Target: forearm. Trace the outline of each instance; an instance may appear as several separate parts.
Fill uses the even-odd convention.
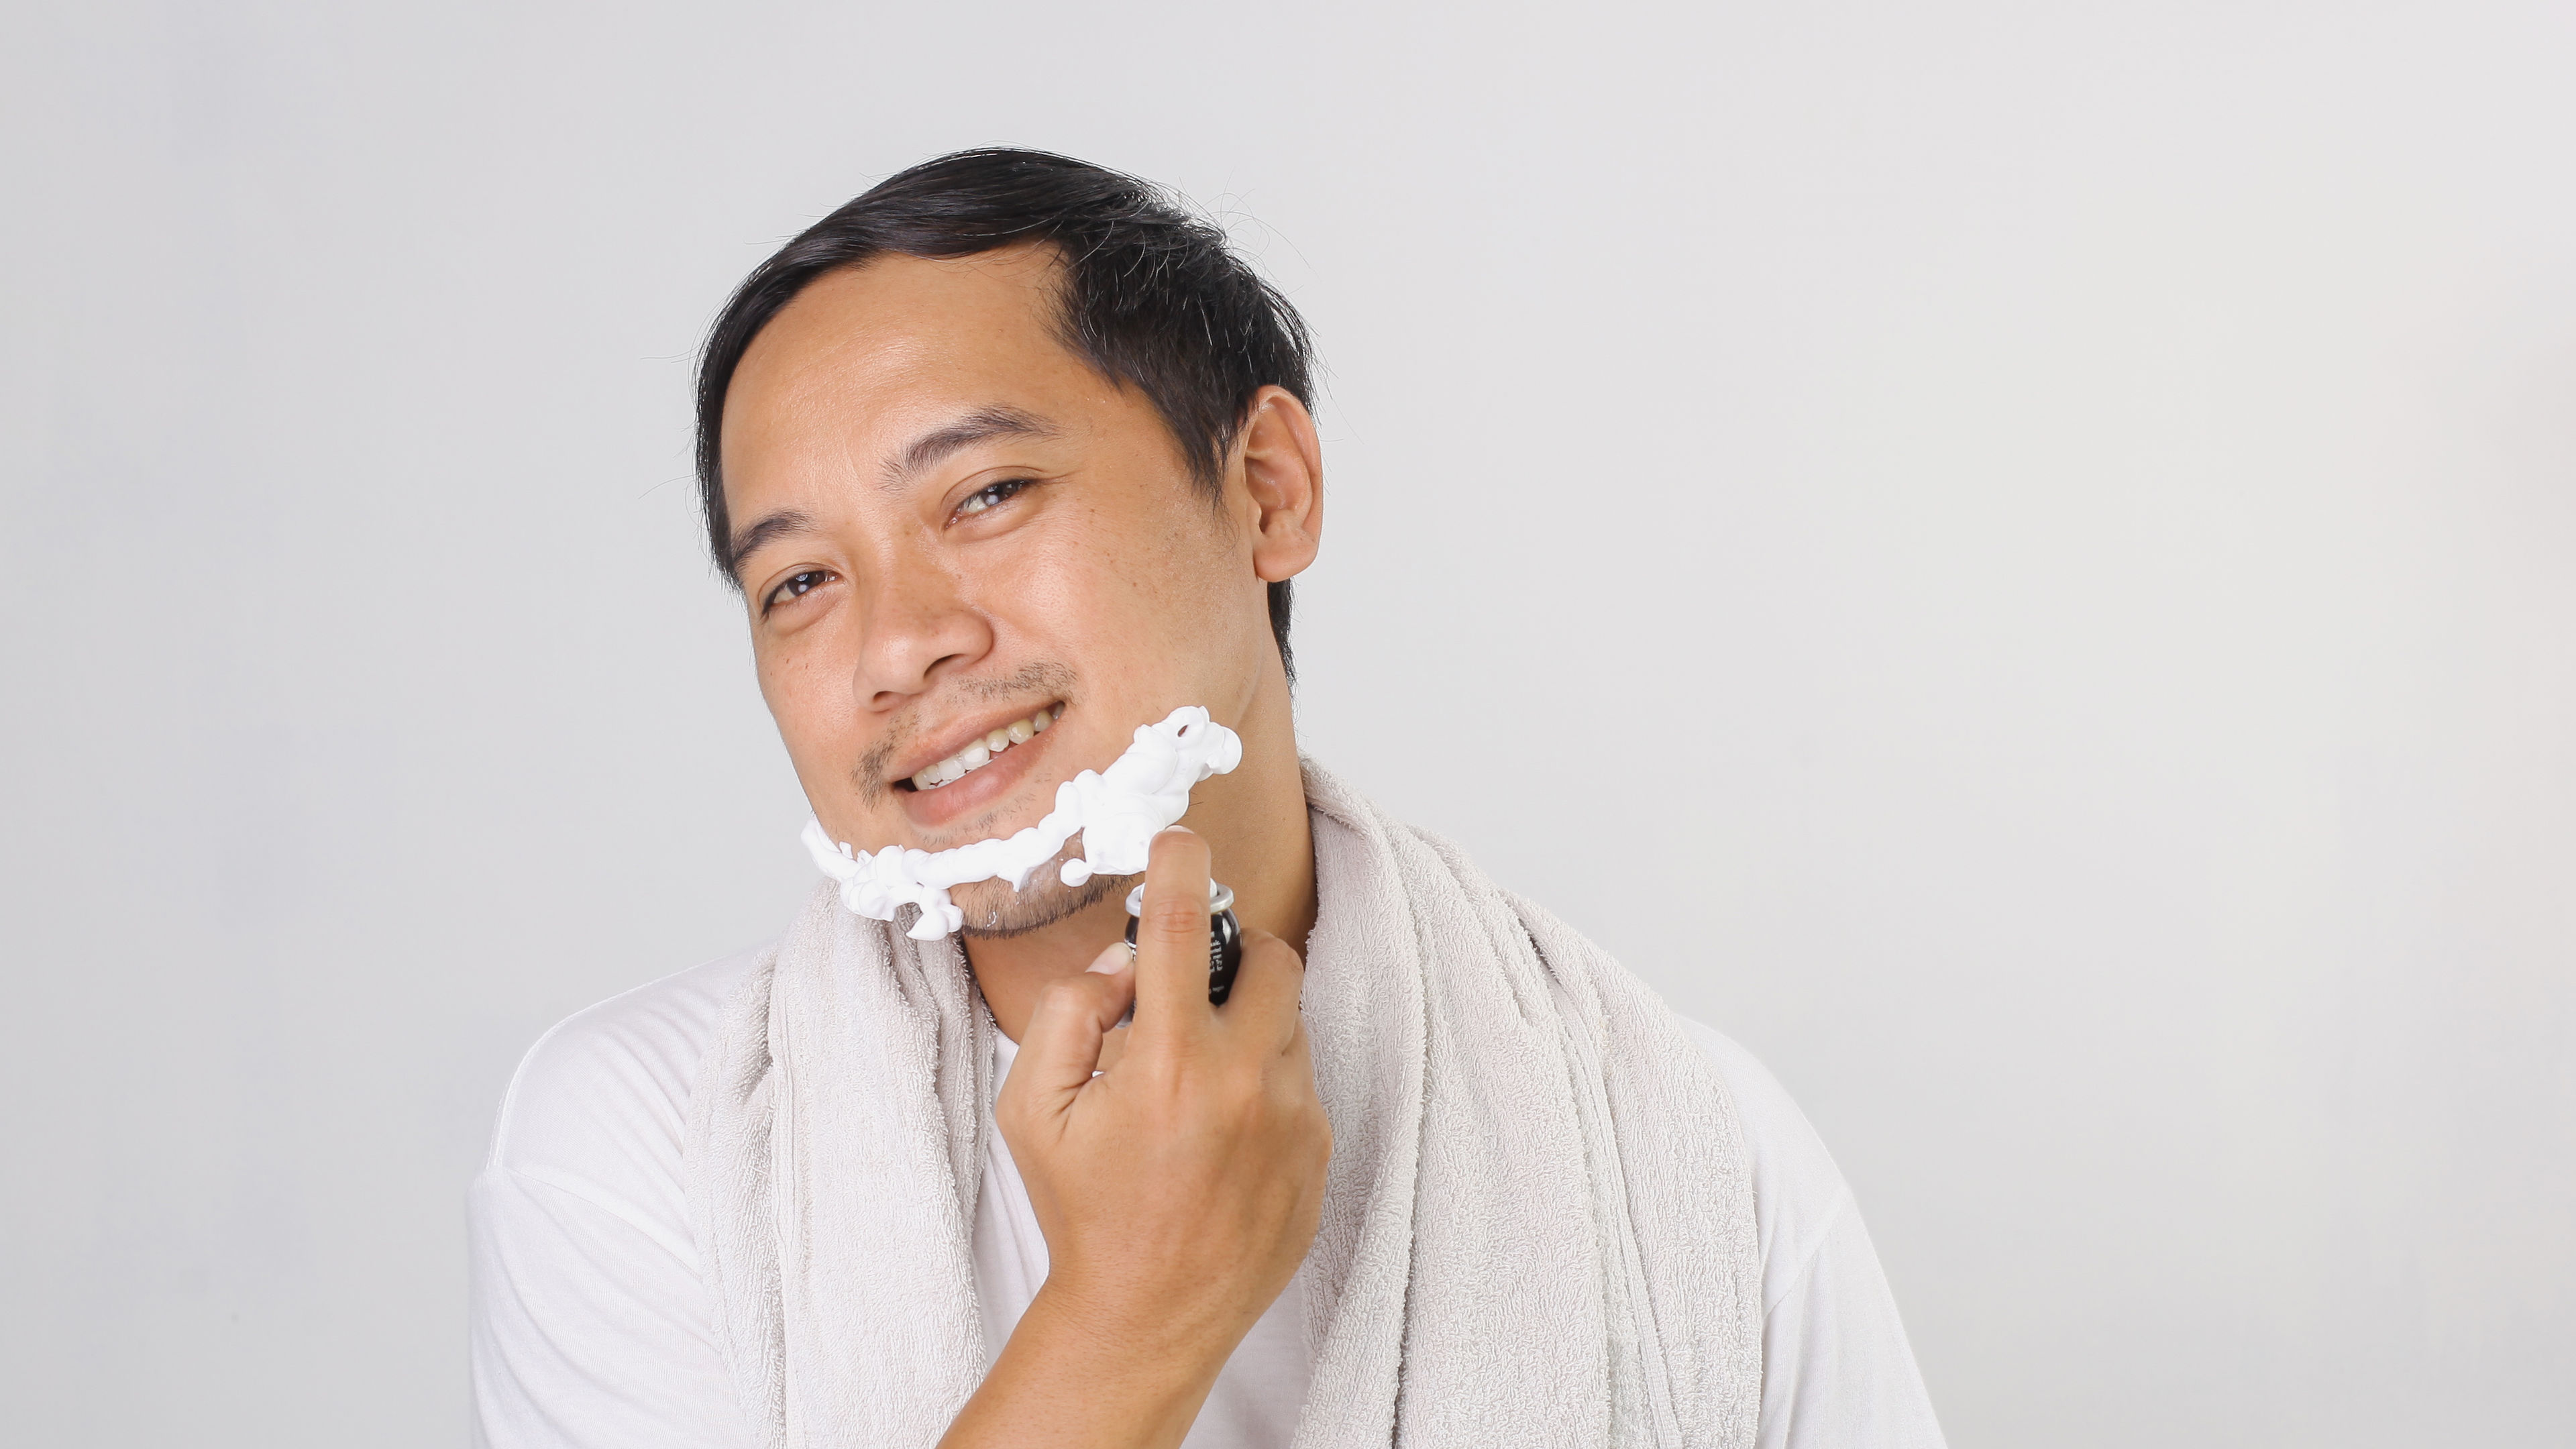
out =
[[[1087,972],[1049,983],[1031,1014],[993,1111],[1049,1245],[1050,1273],[986,1379],[942,1439],[946,1449],[1041,1445],[1064,1449],[1178,1449],[1237,1343],[1292,1277],[1316,1231],[1330,1140],[1297,1007],[1303,964],[1276,936],[1247,933],[1243,966],[1222,1016],[1208,997],[1209,883],[1207,847],[1186,830],[1157,835],[1132,960],[1123,945],[1105,949]],[[1132,1004],[1135,1019],[1114,1059],[1107,1059],[1111,1032]]]
[[[1049,1283],[1032,1301],[987,1377],[943,1437],[940,1449],[988,1449],[1040,1445],[1056,1449],[1173,1449],[1183,1442],[1233,1345],[1221,1335],[1192,1334],[1171,1323],[1144,1325],[1123,1322]]]

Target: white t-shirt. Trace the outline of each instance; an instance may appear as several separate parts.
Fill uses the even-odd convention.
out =
[[[472,1250],[471,1352],[478,1443],[502,1449],[737,1449],[755,1442],[713,1339],[712,1315],[686,1213],[681,1152],[691,1090],[725,998],[757,959],[750,952],[656,981],[575,1015],[545,1034],[522,1062],[501,1108],[490,1157],[469,1195]],[[1943,1442],[1883,1275],[1848,1188],[1811,1127],[1772,1076],[1732,1041],[1693,1022],[1690,1029],[1732,1089],[1746,1137],[1762,1263],[1763,1383],[1758,1449],[1939,1449]],[[1289,1444],[1308,1378],[1301,1293],[1293,1283],[1236,1348],[1186,1441],[1186,1449],[1272,1449]],[[1046,1276],[1047,1251],[1020,1178],[997,1132],[991,1132],[972,1245],[977,1284],[995,1354]],[[1016,1050],[996,1032],[999,1065],[1006,1070]]]

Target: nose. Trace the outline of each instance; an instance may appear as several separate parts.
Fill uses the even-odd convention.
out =
[[[862,639],[855,670],[854,692],[861,706],[876,712],[891,711],[926,691],[940,673],[971,666],[993,647],[990,622],[967,605],[955,577],[925,560],[883,559],[867,592]]]

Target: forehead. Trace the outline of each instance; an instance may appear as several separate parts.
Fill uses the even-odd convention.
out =
[[[892,255],[820,278],[805,288],[753,339],[728,386],[722,426],[722,469],[729,495],[784,468],[797,471],[835,459],[871,465],[919,432],[967,410],[1009,406],[1070,425],[1117,402],[1117,389],[1065,346],[1059,335],[1058,268],[1052,250],[1017,246],[950,261]]]

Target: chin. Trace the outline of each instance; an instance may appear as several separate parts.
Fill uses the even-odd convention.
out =
[[[951,899],[964,916],[961,932],[968,937],[1005,938],[1039,931],[1082,912],[1113,895],[1123,896],[1131,878],[1095,876],[1078,887],[1065,886],[1059,873],[1064,862],[1081,857],[1084,837],[1077,832],[1053,858],[1033,871],[1023,889],[1015,890],[1006,880],[988,880],[952,888]]]
[[[1130,877],[1094,877],[1078,888],[1064,885],[1055,870],[1062,859],[1080,852],[1069,845],[1068,850],[1033,874],[1024,890],[1014,891],[1006,881],[993,880],[955,888],[950,897],[964,915],[962,935],[972,938],[1006,938],[1031,933],[1059,923],[1127,889]]]

